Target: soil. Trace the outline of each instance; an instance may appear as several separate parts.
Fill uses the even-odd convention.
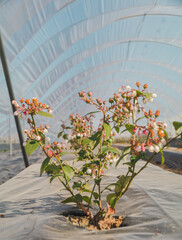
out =
[[[74,214],[64,214],[64,215],[68,220],[70,222],[74,225],[79,226],[86,228],[90,230],[108,230],[114,228],[118,228],[122,226],[123,225],[124,217],[116,216],[108,216],[104,218],[101,218],[96,215],[93,220],[90,217],[83,214],[78,215]]]

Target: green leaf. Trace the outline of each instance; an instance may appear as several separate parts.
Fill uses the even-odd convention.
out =
[[[40,171],[40,177],[48,165],[51,158],[49,157],[47,157],[42,163]]]
[[[85,116],[93,114],[100,112],[101,111],[92,111],[94,112],[90,112],[85,115],[83,116]]]
[[[82,142],[83,145],[90,145],[92,148],[93,149],[99,144],[101,136],[101,131],[99,131],[97,132],[90,137],[89,138],[85,138]]]
[[[119,133],[119,129],[120,131],[119,127],[115,126],[114,128],[117,133]]]
[[[82,142],[83,145],[88,145],[94,140],[92,140],[89,138],[85,138]]]
[[[37,148],[39,146],[40,142],[35,140],[29,140],[27,143],[25,148],[28,156],[34,152]]]
[[[50,183],[56,178],[60,176],[63,176],[63,174],[54,174],[50,179]]]
[[[108,123],[104,122],[103,125],[103,127],[105,131],[105,137],[108,138],[111,134],[111,127]]]
[[[119,155],[121,154],[119,150],[119,149],[111,147],[103,146],[102,149],[102,154],[106,154],[104,153],[109,152],[115,153]]]
[[[47,174],[60,173],[60,166],[58,166],[54,164],[48,164],[46,168],[45,169],[45,170]]]
[[[106,199],[108,204],[113,208],[115,208],[116,203],[118,199],[114,193],[110,193],[112,194],[108,194]]]
[[[62,201],[62,203],[67,203],[76,202],[75,199],[75,198],[76,197],[72,196],[70,197],[69,197]]]
[[[36,113],[42,116],[53,118],[53,116],[52,115],[48,113],[43,111],[40,111]]]
[[[63,139],[66,139],[64,140],[68,139],[68,134],[64,134],[63,137]]]
[[[62,168],[64,173],[67,178],[66,180],[69,181],[73,178],[74,174],[74,171],[72,167],[68,165],[64,165],[66,166],[62,166],[64,167]]]
[[[168,133],[163,129],[162,129],[165,135],[166,140],[168,140]]]
[[[94,203],[99,206],[99,201],[98,200],[94,200]]]
[[[83,199],[81,195],[80,194],[76,194],[75,197],[75,201],[78,202],[82,202]]]
[[[152,93],[144,92],[143,91],[143,95],[149,100],[151,97],[152,99]]]
[[[83,201],[86,201],[84,202],[89,203],[90,202],[90,198],[87,196],[82,196]],[[91,204],[92,204],[92,203],[91,202]]]
[[[99,194],[97,192],[93,192],[93,195],[95,199],[98,199],[99,198]]]
[[[115,193],[117,197],[121,197],[123,192],[125,191],[128,186],[129,183],[131,178],[132,177],[128,176],[121,175],[119,178],[118,182],[117,180],[117,185],[115,187]]]
[[[126,124],[125,126],[128,131],[132,134],[133,134],[133,130],[135,127],[135,125],[131,124]]]
[[[83,192],[86,192],[91,193],[92,191],[88,189],[84,189]]]
[[[63,132],[64,131],[62,131],[58,133],[57,138],[60,138],[62,136]]]
[[[175,121],[174,120],[173,125],[176,131],[178,131],[182,126],[182,122],[179,122]]]
[[[165,161],[164,154],[161,148],[160,147],[161,159],[162,159],[161,164],[163,165]]]
[[[152,93],[144,92],[142,92],[138,90],[136,90],[138,96],[143,96],[147,98],[149,100],[151,97],[152,99]]]
[[[81,188],[82,184],[82,182],[80,180],[79,182],[75,182],[72,187],[73,189],[80,188]]]
[[[142,92],[138,90],[136,90],[136,92],[138,96],[143,95],[143,92]]]

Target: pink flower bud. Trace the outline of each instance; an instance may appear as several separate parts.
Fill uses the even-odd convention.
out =
[[[137,128],[136,126],[133,130],[133,133],[136,133],[137,129]]]
[[[145,130],[143,130],[143,134],[146,135],[147,135],[147,131]]]
[[[145,149],[144,144],[141,144],[141,151],[145,152]]]
[[[92,97],[93,93],[90,91],[87,93],[89,97]]]

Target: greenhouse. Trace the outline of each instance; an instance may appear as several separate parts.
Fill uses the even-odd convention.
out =
[[[43,239],[47,240],[66,239],[93,239],[95,235],[99,239],[166,239],[173,240],[181,239],[182,231],[182,198],[181,187],[182,159],[182,0],[28,0],[0,0],[0,7],[0,177],[0,240]],[[83,225],[82,219],[89,222],[88,226]]]

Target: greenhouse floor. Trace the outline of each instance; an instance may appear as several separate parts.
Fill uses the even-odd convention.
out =
[[[182,231],[182,208],[181,175],[175,174],[150,164],[141,174],[136,177],[136,181],[132,183],[131,187],[125,195],[120,201],[117,207],[117,214],[126,217],[123,227],[106,231],[91,231],[69,224],[63,214],[64,212],[74,208],[74,206],[60,203],[67,195],[65,191],[60,191],[61,185],[56,179],[50,185],[49,178],[45,175],[39,178],[40,164],[34,164],[21,172],[17,175],[0,186],[0,212],[1,216],[0,221],[0,239],[28,240],[39,239],[45,240],[70,239],[92,239],[96,235],[98,240],[102,239],[106,240],[119,239],[129,240],[136,239],[157,239],[174,240],[181,239]],[[111,171],[108,179],[104,179],[105,183],[110,183],[114,176],[121,174],[124,168],[117,168],[116,173],[114,167]],[[139,166],[143,163],[139,161]]]

